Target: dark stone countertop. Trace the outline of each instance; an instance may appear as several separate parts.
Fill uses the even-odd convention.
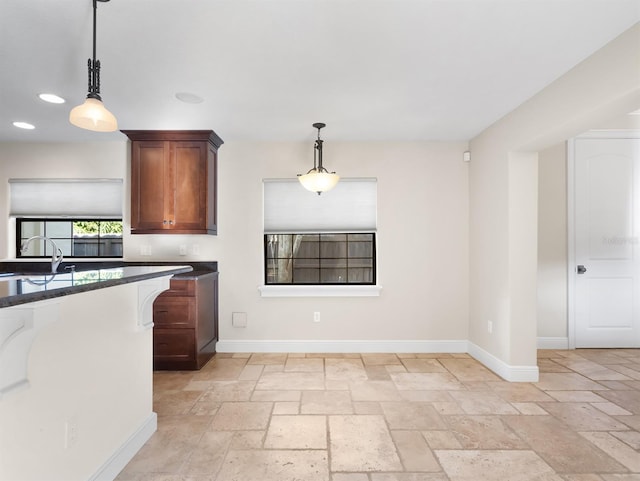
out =
[[[103,269],[128,266],[191,266],[194,272],[217,272],[217,261],[200,261],[194,262],[186,261],[164,261],[160,260],[146,261],[104,260],[92,260],[68,259],[61,263],[58,269],[59,273],[68,272],[72,267],[77,272],[89,270]],[[4,272],[21,273],[36,273],[40,274],[49,272],[51,267],[50,261],[42,260],[22,260],[8,260],[0,261],[0,273]]]
[[[71,272],[48,273],[42,271],[26,273],[22,271],[4,269],[7,263],[0,263],[5,265],[0,267],[0,272],[22,272],[23,274],[17,277],[0,277],[0,308],[9,307],[64,296],[165,276],[192,272],[192,267],[188,265],[123,265],[115,267],[96,268]],[[25,263],[11,263],[15,269],[15,264],[27,264]]]
[[[177,274],[173,276],[174,278],[185,279],[196,279],[209,275],[217,274],[217,271],[210,271],[196,270],[192,270],[194,271]]]

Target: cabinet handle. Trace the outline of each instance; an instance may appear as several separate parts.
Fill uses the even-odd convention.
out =
[[[169,220],[169,224],[172,225],[173,225],[174,221],[173,223],[173,220]]]
[[[163,221],[163,225],[166,225],[167,224],[167,220],[165,218]]]

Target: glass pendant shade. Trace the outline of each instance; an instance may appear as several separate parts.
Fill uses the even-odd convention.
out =
[[[314,143],[314,163],[313,168],[309,170],[306,174],[298,174],[298,178],[303,187],[310,191],[315,192],[319,195],[323,192],[327,192],[336,186],[340,178],[335,172],[329,172],[323,165],[323,145],[324,141],[320,138],[320,130],[327,125],[323,123],[314,123],[313,126],[318,132],[316,141]]]
[[[298,176],[298,178],[303,187],[308,190],[319,194],[330,190],[337,184],[340,178],[338,174],[326,172],[321,172],[317,169],[313,169],[306,174]]]
[[[117,121],[114,115],[106,109],[102,101],[94,98],[87,98],[83,104],[75,107],[71,110],[69,118],[70,123],[78,127],[89,130],[101,132],[109,132],[117,130]]]

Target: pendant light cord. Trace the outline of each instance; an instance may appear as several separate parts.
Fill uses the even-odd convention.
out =
[[[323,168],[322,161],[322,157],[323,141],[320,137],[320,130],[326,125],[321,123],[317,123],[312,126],[317,127],[317,138],[314,144],[314,169],[318,172],[326,172],[326,169]]]
[[[96,29],[97,19],[97,0],[93,0],[93,60],[95,63],[96,55],[96,33],[97,27]]]
[[[87,98],[93,98],[101,101],[100,92],[100,61],[96,59],[96,51],[97,11],[97,0],[93,0],[93,49],[92,51],[93,57],[88,60],[88,93]],[[99,0],[102,1],[109,1],[107,0]]]

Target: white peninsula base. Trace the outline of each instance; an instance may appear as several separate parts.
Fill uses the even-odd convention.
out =
[[[0,480],[22,481],[33,480],[61,481],[112,480],[156,430],[156,416],[152,408],[153,385],[151,304],[158,294],[169,287],[169,276],[114,286],[2,309],[4,317],[11,315],[11,310],[56,304],[57,319],[45,323],[33,337],[26,355],[27,361],[26,381],[20,383],[20,388],[3,393],[0,399]],[[0,341],[0,369],[20,359],[2,357],[3,345]],[[4,347],[11,341],[5,338]]]

